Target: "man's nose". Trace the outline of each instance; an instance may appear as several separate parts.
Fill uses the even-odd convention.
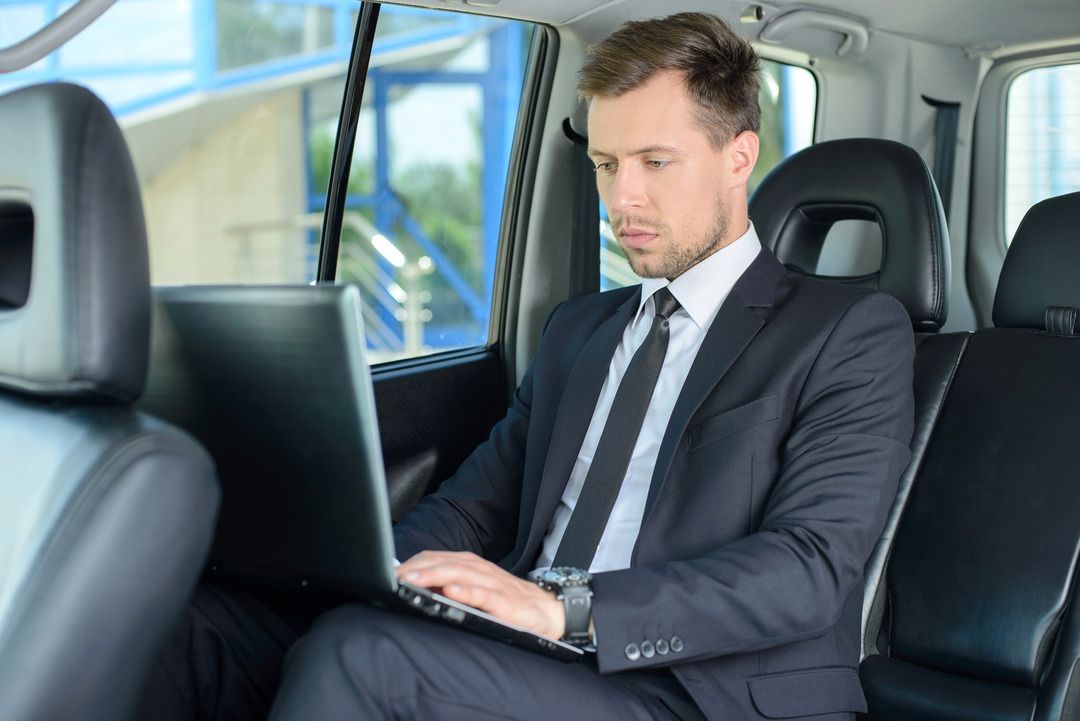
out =
[[[640,169],[634,166],[637,164],[625,162],[620,164],[614,176],[611,188],[611,210],[620,213],[645,206],[647,196],[643,176]]]

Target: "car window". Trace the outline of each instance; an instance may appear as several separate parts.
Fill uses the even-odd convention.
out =
[[[817,94],[817,87],[813,74],[807,69],[762,58],[762,80],[759,100],[761,107],[760,152],[748,189],[750,195],[758,184],[781,160],[810,145],[813,141]],[[600,245],[600,287],[604,290],[635,284],[641,281],[631,269],[618,245],[604,209],[601,204]]]
[[[1080,63],[1032,69],[1017,76],[1008,90],[1006,130],[1004,223],[1006,243],[1010,242],[1024,215],[1031,206],[1044,199],[1080,190]]]
[[[0,91],[37,82],[63,80],[88,86],[105,100],[123,127],[140,180],[149,239],[152,282],[157,284],[310,282],[315,276],[322,199],[315,200],[313,169],[324,152],[313,120],[340,107],[358,5],[352,0],[204,0],[120,0],[96,21],[57,51],[24,71],[0,77]],[[41,0],[4,6],[0,42],[14,42],[53,18],[63,4]]]
[[[359,4],[354,0],[119,0],[103,16],[60,49],[24,71],[0,77],[0,92],[37,82],[61,80],[87,85],[105,100],[122,125],[140,178],[149,236],[152,280],[155,284],[312,282],[315,278],[328,178]],[[359,284],[364,297],[368,342],[375,362],[486,343],[502,198],[532,26],[478,16],[387,5],[381,8],[348,186],[337,281]],[[57,2],[3,3],[0,43],[14,43],[57,16]]]
[[[532,25],[465,14],[383,5],[380,11],[353,152],[337,267],[337,282],[358,284],[368,307],[367,333],[373,359],[385,361],[486,344],[504,191]],[[326,151],[317,155],[314,172],[319,197],[325,195],[329,174],[329,153],[338,122],[336,114],[314,118],[313,142]]]

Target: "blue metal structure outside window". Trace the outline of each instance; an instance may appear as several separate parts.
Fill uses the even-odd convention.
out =
[[[371,194],[350,194],[347,199],[348,207],[373,208],[376,228],[387,229],[400,225],[413,237],[431,259],[436,272],[443,275],[477,322],[486,325],[490,304],[506,170],[512,144],[522,76],[523,34],[521,27],[464,16],[453,28],[440,29],[440,33],[469,34],[484,33],[488,34],[488,70],[475,72],[430,70],[418,71],[387,70],[376,66],[369,72],[367,91],[374,99],[376,137],[375,160],[375,191]],[[410,215],[391,181],[389,167],[390,154],[388,109],[390,91],[394,86],[439,85],[479,85],[483,95],[482,137],[483,144],[482,194],[484,285],[479,292],[472,287],[439,247]],[[374,54],[389,53],[409,43],[432,42],[431,32],[425,32],[423,36],[376,40]],[[311,192],[311,209],[321,210],[325,199],[321,193]],[[480,345],[483,338],[462,338],[448,345]],[[432,117],[432,132],[437,132],[437,118]],[[384,16],[397,8],[385,7]]]
[[[429,261],[433,273],[467,311],[470,322],[427,327],[413,343],[425,351],[484,344],[490,305],[505,178],[521,89],[527,26],[473,15],[385,5],[380,18],[368,87],[375,116],[374,186],[369,192],[349,194],[346,204],[351,209],[369,209],[374,228],[406,234]],[[311,126],[320,120],[313,111],[313,86],[339,87],[349,59],[359,3],[353,0],[120,0],[80,36],[29,69],[0,77],[0,91],[34,83],[61,80],[86,84],[102,96],[122,122],[157,116],[287,83],[300,88],[301,205],[292,211],[268,198],[267,216],[227,220],[222,232],[242,235],[236,241],[252,259],[245,264],[263,266],[266,249],[259,237],[291,223],[301,222],[303,264],[308,282],[314,279],[318,246],[317,217],[325,207],[325,197],[312,165]],[[392,183],[390,168],[390,95],[417,86],[456,86],[476,88],[482,96],[480,166],[481,224],[477,240],[483,266],[479,283],[467,275],[427,232]],[[387,290],[399,273],[386,260],[379,260],[381,288],[370,289],[369,343],[392,356],[407,351],[400,296]],[[391,58],[413,49],[475,37],[486,37],[487,61],[482,70],[457,70],[395,66]],[[0,0],[0,40],[12,42],[42,26],[65,9],[62,0]],[[277,39],[260,45],[250,30],[264,30]],[[225,282],[249,282],[240,267]],[[163,243],[171,242],[171,229],[151,234]],[[196,272],[178,282],[207,282]],[[287,215],[306,209],[306,221]],[[207,268],[206,279],[216,278],[213,268]],[[251,282],[275,282],[252,277]]]
[[[98,88],[115,115],[122,117],[199,92],[214,92],[308,69],[346,61],[351,49],[351,32],[357,3],[353,0],[273,0],[274,5],[301,7],[322,7],[333,14],[333,44],[317,52],[305,53],[233,69],[220,69],[218,59],[218,27],[216,10],[220,0],[191,0],[183,12],[175,13],[175,20],[190,21],[189,51],[185,60],[155,61],[149,58],[141,62],[97,63],[75,66],[63,63],[65,48],[50,54],[44,62],[0,79],[0,87],[64,80],[94,84],[93,80],[130,78],[134,76],[158,77],[159,82],[144,82],[145,89],[130,99],[119,99],[121,94]],[[24,11],[38,10],[41,26],[53,19],[65,8],[59,0],[0,0],[0,13],[17,8]],[[105,14],[114,15],[125,6],[153,6],[153,2],[126,2],[122,0]],[[175,48],[162,48],[162,55],[175,55]],[[93,24],[85,33],[94,33]],[[71,44],[81,42],[77,38]]]

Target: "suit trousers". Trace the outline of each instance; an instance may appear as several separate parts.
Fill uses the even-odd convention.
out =
[[[133,718],[139,721],[260,721],[266,717],[280,682],[281,665],[287,651],[321,613],[331,606],[325,599],[269,592],[255,592],[231,585],[211,581],[199,583],[180,620],[150,673],[139,709]]]
[[[260,721],[266,718],[281,681],[283,658],[296,643],[287,663],[291,673],[274,718],[366,720],[379,718],[452,719],[621,719],[678,719],[696,721],[704,718],[673,676],[665,672],[599,675],[591,663],[565,663],[452,628],[359,605],[343,606],[328,613],[300,643],[296,642],[336,600],[247,590],[228,584],[201,582],[150,675],[136,719],[140,721]],[[359,689],[371,689],[371,696],[361,696]]]
[[[270,716],[273,721],[312,719],[327,721],[393,719],[456,721],[551,721],[555,719],[599,721],[651,721],[662,720],[704,721],[704,717],[673,675],[664,670],[600,675],[591,661],[564,662],[424,619],[389,612],[367,606],[351,605],[329,612],[290,652],[285,665],[284,681]]]

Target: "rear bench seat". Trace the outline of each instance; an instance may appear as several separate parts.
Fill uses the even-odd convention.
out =
[[[935,424],[930,424],[923,453],[911,470],[916,476],[888,558],[882,621],[860,670],[872,721],[1051,720],[1080,718],[1080,685],[1073,682],[1080,653],[1080,608],[1075,601],[1077,556],[1080,551],[1080,477],[1073,456],[1080,440],[1080,385],[1076,381],[1080,350],[1076,319],[1080,301],[1080,192],[1042,202],[1030,210],[1017,232],[1002,270],[993,311],[995,327],[956,337],[967,343]],[[943,349],[923,343],[920,358]]]

